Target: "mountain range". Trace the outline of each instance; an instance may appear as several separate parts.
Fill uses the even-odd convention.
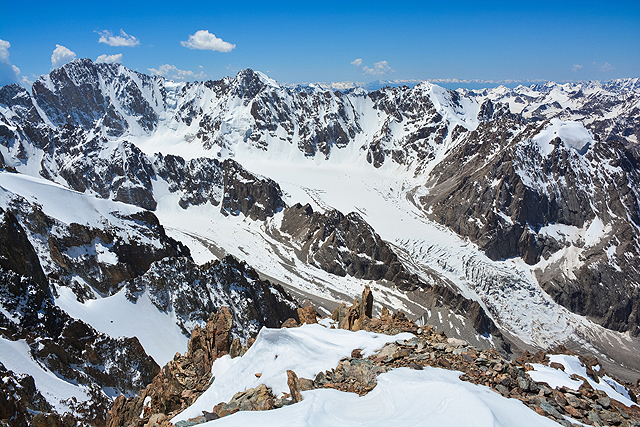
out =
[[[640,192],[640,79],[449,91],[429,83],[367,91],[361,88],[333,92],[319,85],[285,86],[250,68],[218,81],[179,83],[133,71],[121,65],[78,59],[38,79],[29,91],[15,84],[0,88],[0,274],[1,364],[22,382],[20,375],[32,375],[41,394],[40,410],[81,411],[79,402],[94,402],[93,412],[98,420],[117,394],[136,395],[177,352],[183,352],[194,328],[205,326],[211,313],[229,306],[234,325],[229,334],[244,346],[263,327],[279,327],[307,298],[325,315],[359,295],[366,284],[376,293],[374,312],[402,310],[418,321],[484,349],[495,349],[508,358],[527,350],[548,350],[560,346],[598,357],[607,370],[630,382],[640,377]]]

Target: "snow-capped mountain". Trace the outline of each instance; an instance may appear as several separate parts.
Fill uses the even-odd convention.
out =
[[[640,371],[636,355],[640,348],[640,228],[638,148],[640,133],[640,81],[636,79],[452,92],[429,83],[376,90],[327,91],[318,86],[284,87],[261,73],[246,69],[233,78],[197,83],[177,83],[135,72],[117,64],[96,63],[78,59],[35,81],[31,93],[16,85],[0,87],[0,154],[3,209],[14,215],[35,251],[47,280],[59,291],[58,305],[104,332],[115,334],[115,328],[98,328],[86,305],[119,296],[125,282],[130,296],[140,296],[162,312],[169,312],[179,333],[173,343],[182,343],[180,335],[206,320],[208,312],[190,317],[185,313],[219,307],[218,293],[206,294],[219,279],[207,263],[231,255],[256,269],[247,289],[262,279],[284,286],[264,285],[277,295],[269,312],[282,321],[292,307],[284,289],[300,300],[309,298],[329,312],[340,302],[349,302],[369,283],[376,294],[377,308],[403,309],[484,349],[551,348],[561,344],[594,352],[625,374]],[[211,280],[197,298],[175,305],[175,297],[191,284]],[[162,291],[150,290],[139,281],[159,284],[170,273],[186,280],[183,287],[161,286]],[[77,218],[66,211],[71,203],[88,203],[99,215]],[[261,312],[253,319],[237,320],[259,326],[271,322]],[[49,199],[35,189],[48,185],[47,191],[66,195]]]

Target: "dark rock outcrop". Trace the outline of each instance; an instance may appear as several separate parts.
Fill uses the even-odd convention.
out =
[[[178,324],[186,334],[196,326],[205,324],[209,313],[219,310],[222,306],[228,306],[233,320],[232,336],[240,338],[245,344],[250,337],[257,334],[261,326],[278,327],[288,318],[297,318],[297,304],[280,285],[261,280],[255,270],[246,264],[229,255],[222,260],[217,260],[198,267],[190,258],[166,258],[153,264],[146,273],[128,282],[125,288],[129,299],[137,300],[142,293],[147,292],[154,305],[163,312],[173,311],[176,315]]]
[[[146,211],[129,214],[115,213],[110,222],[105,218],[104,228],[97,228],[87,225],[75,223],[66,224],[45,214],[38,205],[18,195],[12,195],[11,211],[32,240],[38,242],[39,252],[37,256],[46,262],[47,276],[58,284],[71,287],[79,300],[94,298],[93,291],[107,296],[120,290],[123,283],[146,272],[153,262],[172,256],[189,256],[189,250],[182,244],[167,236],[163,227],[153,213]],[[83,288],[73,277],[80,277],[90,288]],[[31,267],[25,266],[29,271],[38,274],[30,260]],[[37,279],[45,284],[44,276]]]
[[[282,220],[281,231],[289,235],[299,248],[297,255],[300,260],[316,266],[330,273],[340,276],[351,276],[368,280],[387,280],[402,289],[415,289],[420,283],[417,277],[408,273],[394,252],[359,214],[353,212],[345,216],[335,209],[326,213],[314,212],[309,204],[304,206],[297,204],[286,209]]]
[[[282,198],[282,191],[276,182],[268,178],[258,176],[248,171],[235,161],[228,159],[223,162],[223,179],[224,185],[221,212],[226,215],[237,215],[241,213],[254,220],[265,220],[284,208],[285,204]]]

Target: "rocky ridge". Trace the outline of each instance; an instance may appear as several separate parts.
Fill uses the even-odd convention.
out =
[[[515,361],[504,360],[495,350],[479,351],[463,340],[448,337],[443,333],[436,333],[432,326],[418,326],[401,312],[391,315],[385,308],[379,317],[371,317],[373,302],[371,291],[366,287],[360,300],[355,300],[351,307],[340,306],[332,315],[333,327],[352,330],[363,330],[394,335],[401,332],[412,332],[416,337],[407,340],[388,343],[369,358],[363,358],[360,350],[355,348],[350,357],[342,359],[335,369],[319,373],[312,379],[300,378],[292,371],[287,371],[290,393],[277,397],[264,385],[238,392],[229,402],[221,402],[199,417],[177,423],[175,427],[188,427],[229,415],[238,411],[269,410],[302,401],[301,391],[319,388],[331,388],[363,396],[375,388],[377,375],[401,367],[420,370],[427,366],[460,371],[462,380],[486,386],[505,397],[517,399],[538,413],[566,426],[578,425],[570,420],[596,426],[612,425],[629,426],[640,425],[640,409],[636,406],[628,407],[612,399],[603,392],[592,388],[584,377],[575,377],[584,382],[578,390],[561,387],[553,389],[547,384],[534,381],[527,373],[532,368],[530,363],[542,363],[557,369],[565,368],[550,362],[544,352],[533,354],[525,352]],[[139,397],[126,403],[138,402],[134,409],[123,410],[125,399],[119,397],[110,414],[110,426],[170,426],[169,420],[176,412],[162,412],[161,406],[153,403],[141,407],[143,399]],[[605,374],[604,369],[596,370],[597,358],[581,358],[589,376],[598,383]],[[317,323],[317,313],[312,305],[307,304],[298,311],[302,323]],[[193,358],[191,348],[185,356],[178,356],[162,371],[168,374],[178,370],[175,362],[187,357]],[[207,325],[205,342],[213,342],[214,329],[220,320],[213,321],[214,315]],[[201,381],[190,381],[191,388],[181,394],[183,398],[199,392]],[[627,384],[627,392],[632,399],[636,399],[638,385]],[[193,334],[192,343],[197,347],[203,341],[199,332]],[[155,382],[144,391],[152,394],[162,389]],[[200,357],[199,366],[210,367],[209,359]],[[292,318],[282,327],[296,327],[299,323]],[[241,357],[246,348],[239,349],[232,357]],[[209,350],[200,353],[206,355],[215,353],[209,343]],[[572,354],[562,347],[556,352]],[[208,378],[208,369],[203,378]],[[122,415],[128,411],[129,417]]]
[[[177,319],[177,324],[185,334],[208,323],[209,313],[215,312],[223,307],[229,307],[233,323],[231,334],[245,343],[264,326],[274,328],[280,327],[283,321],[295,315],[298,304],[286,292],[281,286],[260,279],[256,271],[244,262],[240,261],[228,254],[224,259],[197,266],[189,257],[174,258],[168,257],[151,265],[147,271],[126,284],[127,298],[136,302],[142,294],[146,292],[155,306],[162,312],[173,312]]]

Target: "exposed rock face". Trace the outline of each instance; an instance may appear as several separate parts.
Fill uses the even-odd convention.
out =
[[[189,256],[188,248],[166,235],[164,229],[152,212],[144,211],[131,214],[117,213],[110,221],[105,218],[103,229],[75,223],[66,223],[45,214],[38,205],[20,196],[12,194],[9,207],[37,249],[37,256],[44,266],[47,276],[58,284],[71,287],[79,300],[94,298],[94,292],[104,295],[109,295],[118,291],[124,282],[144,273],[152,263],[169,256]],[[82,287],[73,277],[80,277],[88,286]],[[38,272],[33,267],[25,266],[26,271]],[[37,279],[42,283],[46,282],[44,276]]]
[[[541,259],[548,260],[559,251],[572,247],[581,252],[582,264],[570,272],[553,261],[539,270],[538,280],[544,289],[558,302],[576,313],[586,315],[611,329],[639,334],[640,301],[636,283],[640,283],[640,265],[635,256],[640,238],[634,224],[640,224],[638,217],[639,196],[636,190],[640,181],[637,162],[627,149],[619,143],[597,141],[584,152],[578,151],[560,138],[551,141],[552,152],[546,153],[531,139],[553,123],[547,122],[528,123],[503,118],[496,121],[481,124],[476,130],[468,133],[447,158],[432,171],[432,189],[419,200],[435,220],[470,238],[492,259],[503,259],[519,256],[529,264],[537,264]],[[548,227],[561,225],[580,229],[603,227],[595,242],[579,241],[548,231]],[[621,248],[629,255],[623,259]]]
[[[90,326],[78,320],[73,319],[56,306],[35,251],[17,220],[10,212],[0,211],[2,215],[0,226],[0,303],[3,311],[0,315],[0,331],[7,340],[24,340],[30,347],[31,357],[63,379],[72,383],[84,385],[93,390],[93,400],[81,411],[77,411],[75,417],[84,411],[85,421],[97,425],[104,425],[108,399],[103,387],[125,393],[132,393],[153,378],[160,368],[145,352],[136,338],[113,339],[96,331]],[[40,400],[34,390],[26,401],[21,398],[13,402],[15,408],[31,423],[33,416],[31,412],[24,413],[20,408],[37,406],[49,413],[50,407]],[[61,416],[51,413],[51,422],[59,421]],[[27,381],[27,386],[33,382],[23,378],[17,381]]]
[[[158,176],[167,181],[169,191],[182,193],[179,204],[183,209],[208,202],[215,206],[220,204],[223,193],[223,166],[217,159],[198,158],[187,161],[180,157],[171,155],[164,156],[157,154],[154,159],[154,167]]]
[[[237,215],[241,213],[254,220],[264,220],[282,210],[285,206],[279,185],[273,180],[250,173],[235,161],[228,159],[223,162],[223,172],[224,192],[221,209],[222,214]]]
[[[48,77],[37,80],[33,86],[33,96],[47,116],[55,125],[62,125],[69,122],[78,124],[85,128],[90,128],[99,124],[105,124],[112,135],[122,134],[130,126],[126,119],[135,116],[137,126],[148,131],[153,128],[157,122],[156,108],[163,106],[163,95],[155,89],[156,78],[131,71],[118,64],[93,63],[87,58],[75,60],[70,66],[55,69]],[[113,95],[107,94],[108,87],[113,89]],[[142,94],[145,89],[152,99]],[[124,112],[128,117],[123,117],[119,111]]]
[[[352,212],[346,216],[337,210],[333,210],[326,213],[314,212],[309,204],[304,206],[297,204],[285,210],[281,227],[281,231],[291,236],[293,241],[299,248],[297,255],[303,261],[316,266],[330,273],[342,276],[348,275],[368,280],[387,280],[394,283],[401,289],[415,289],[418,279],[407,272],[395,253],[391,249],[359,214]]]
[[[155,262],[146,273],[130,281],[127,285],[127,294],[130,299],[136,300],[146,291],[154,305],[164,312],[174,312],[179,326],[186,333],[198,325],[203,326],[207,320],[207,314],[218,310],[224,306],[228,306],[233,320],[231,335],[240,338],[243,343],[256,334],[262,326],[273,327],[280,327],[283,321],[291,317],[297,317],[297,304],[279,285],[260,280],[256,271],[246,264],[229,255],[222,260],[217,260],[198,267],[190,258],[168,258]]]
[[[171,418],[194,402],[200,394],[209,387],[211,379],[211,367],[215,359],[229,353],[231,344],[230,336],[232,325],[232,316],[230,310],[226,307],[222,307],[218,312],[211,314],[204,328],[195,327],[192,333],[187,352],[183,355],[177,354],[139,395],[128,399],[122,395],[116,399],[108,417],[107,425],[111,427],[145,425],[154,414],[164,414]]]
[[[42,420],[46,419],[53,424],[57,422],[59,426],[63,424],[61,417],[52,410],[51,406],[36,388],[35,383],[32,377],[28,375],[20,375],[8,370],[0,362],[0,425],[5,426],[28,427],[30,420],[33,426],[34,413],[39,415]],[[70,420],[75,424],[74,420]]]

